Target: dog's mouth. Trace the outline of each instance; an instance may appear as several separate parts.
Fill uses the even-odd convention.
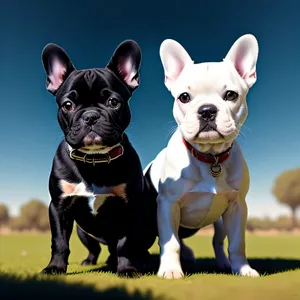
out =
[[[81,151],[88,153],[96,153],[107,148],[107,147],[104,143],[102,137],[95,132],[93,131],[91,131],[84,137],[83,142],[83,146],[81,147],[80,148]]]
[[[218,132],[217,128],[215,124],[205,124],[205,125],[200,127],[198,134],[200,134],[202,132],[207,132],[214,131]]]
[[[84,136],[83,143],[85,147],[94,146],[103,146],[103,140],[96,132],[92,131],[91,131],[85,137]]]
[[[194,140],[208,141],[215,142],[223,140],[225,140],[225,137],[221,134],[217,128],[217,125],[214,123],[207,123],[205,124],[201,124],[199,130],[195,136],[194,135]]]
[[[102,137],[93,131],[91,131],[91,132],[87,134],[83,140],[83,146],[79,148],[80,151],[84,153],[91,154],[107,153],[108,152],[112,149],[119,145],[121,143],[117,143],[113,145],[108,145],[103,141]]]
[[[201,123],[199,130],[199,131],[196,136],[199,137],[201,136],[201,133],[205,134],[204,135],[208,134],[212,136],[210,137],[216,136],[216,135],[221,138],[224,138],[224,136],[218,131],[217,126],[215,123],[207,123],[203,125]]]

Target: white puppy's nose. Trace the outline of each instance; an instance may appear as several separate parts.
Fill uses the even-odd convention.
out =
[[[201,105],[203,106],[199,107],[198,112],[199,117],[204,121],[214,121],[216,117],[217,113],[218,110],[216,106],[212,104],[207,104],[205,105]]]

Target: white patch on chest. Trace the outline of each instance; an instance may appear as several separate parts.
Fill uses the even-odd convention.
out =
[[[237,142],[234,143],[230,156],[226,161],[222,163],[223,168],[223,172],[221,176],[214,178],[210,172],[210,164],[195,159],[182,142],[182,136],[178,128],[169,141],[167,148],[163,149],[152,162],[150,173],[150,178],[156,191],[161,193],[165,199],[163,201],[178,201],[181,210],[180,217],[180,225],[187,228],[201,228],[216,221],[224,212],[228,208],[230,203],[238,200],[240,196],[244,199],[249,186],[248,177],[248,169],[246,165],[240,148]],[[144,173],[148,170],[145,168]]]
[[[209,165],[201,162],[201,176],[193,186],[189,186],[188,189],[180,199],[181,213],[181,220],[180,222],[181,226],[189,228],[201,228],[213,223],[222,215],[227,208],[229,201],[234,201],[237,197],[239,193],[239,187],[237,188],[227,181],[227,170],[224,168],[223,174],[219,177],[215,178],[210,175],[209,169]],[[196,173],[193,177],[196,178]],[[192,182],[189,178],[190,184]]]
[[[61,179],[60,183],[60,187],[63,193],[62,193],[61,197],[64,198],[72,196],[79,196],[88,197],[89,205],[93,213],[96,214],[98,210],[108,197],[113,196],[117,196],[125,200],[127,196],[126,195],[126,184],[119,184],[121,185],[106,187],[108,186],[99,187],[93,184],[91,189],[92,191],[87,190],[86,185],[82,182],[78,184],[71,183]]]

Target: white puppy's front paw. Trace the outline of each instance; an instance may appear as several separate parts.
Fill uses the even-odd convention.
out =
[[[159,268],[158,273],[158,277],[169,279],[178,279],[184,277],[184,275],[181,266],[176,262],[171,262],[173,263],[167,262],[169,263],[162,263]]]
[[[184,277],[183,271],[180,269],[160,269],[158,272],[158,277],[162,278],[171,279],[179,279]]]
[[[238,268],[233,268],[232,271],[234,274],[237,274],[241,276],[258,277],[260,276],[258,272],[254,269],[253,269],[248,265],[244,265]]]

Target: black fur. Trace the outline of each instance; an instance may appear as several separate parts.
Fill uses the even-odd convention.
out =
[[[49,182],[51,201],[49,208],[49,215],[52,237],[52,253],[50,263],[41,273],[48,274],[66,273],[70,251],[69,242],[74,222],[78,223],[77,231],[80,239],[90,252],[82,264],[95,264],[101,250],[99,242],[108,245],[110,253],[108,263],[117,268],[118,275],[131,275],[139,271],[156,237],[156,207],[155,198],[149,197],[139,158],[124,132],[130,122],[131,116],[128,101],[137,87],[129,85],[124,78],[124,74],[120,70],[124,59],[129,57],[133,63],[132,70],[135,74],[134,78],[138,83],[138,74],[141,58],[141,53],[138,45],[132,41],[125,41],[116,50],[106,68],[98,69],[76,70],[71,61],[63,49],[53,44],[47,45],[44,49],[42,58],[47,77],[47,88],[51,82],[53,71],[53,61],[58,61],[65,69],[62,83],[50,92],[55,95],[58,106],[58,121],[65,135],[65,139],[60,144],[55,155]],[[75,149],[81,148],[84,144],[84,138],[91,133],[96,134],[102,138],[102,144],[106,146],[112,146],[120,142],[124,149],[124,155],[108,163],[89,164],[71,159],[69,155],[68,145]],[[63,192],[60,183],[60,179],[74,184],[83,182],[89,191],[93,191],[94,187],[112,186],[126,184],[126,200],[115,196],[107,199],[99,209],[97,214],[93,216],[86,197],[62,197]],[[84,121],[83,114],[92,111],[98,118],[92,125]],[[108,103],[109,98],[115,98],[119,104],[117,108],[110,107]],[[73,105],[73,111],[66,111],[63,105],[66,101],[70,101]]]

